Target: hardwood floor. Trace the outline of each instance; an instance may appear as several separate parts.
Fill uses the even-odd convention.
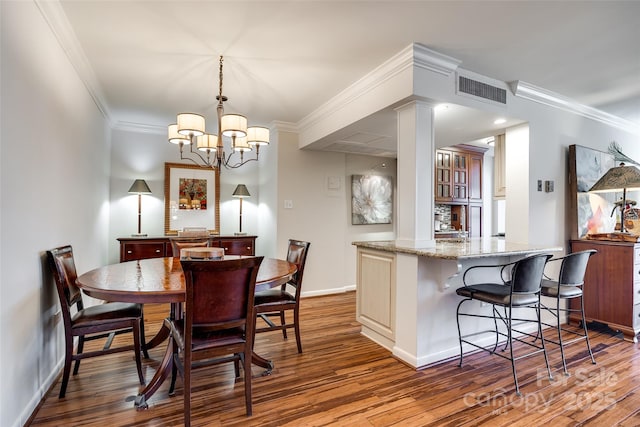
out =
[[[258,335],[255,350],[276,362],[272,376],[260,377],[260,368],[254,368],[253,395],[253,417],[245,417],[243,382],[234,383],[232,363],[195,370],[192,400],[192,422],[194,426],[393,426],[523,426],[542,425],[553,422],[553,426],[640,426],[640,346],[607,333],[594,331],[590,333],[597,365],[592,365],[583,342],[566,347],[570,377],[563,377],[559,349],[551,344],[549,353],[555,380],[550,383],[544,369],[542,355],[517,361],[522,397],[515,396],[509,362],[483,352],[465,356],[463,367],[458,367],[456,360],[417,371],[394,359],[390,353],[359,334],[360,328],[355,319],[355,294],[351,293],[303,299],[301,322],[304,354],[298,354],[294,337],[285,342],[279,332]],[[65,399],[58,400],[59,382],[48,392],[44,401],[32,418],[31,426],[170,426],[182,424],[182,385],[179,379],[176,397],[168,397],[168,381],[150,398],[149,409],[137,412],[131,399],[139,389],[133,355],[124,353],[82,361],[79,373],[70,379]],[[167,313],[167,305],[145,306],[147,337],[152,336]],[[165,349],[161,347],[151,350],[151,359],[143,360],[146,379],[151,379]]]

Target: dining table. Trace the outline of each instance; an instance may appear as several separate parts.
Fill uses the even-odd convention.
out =
[[[91,297],[107,301],[132,302],[144,304],[159,303],[170,303],[169,317],[174,318],[181,315],[181,306],[185,299],[185,279],[179,258],[165,257],[138,260],[106,265],[87,272],[79,276],[76,281],[77,285],[85,293]],[[257,273],[256,284],[256,292],[286,284],[297,271],[296,264],[276,258],[264,258]],[[163,358],[152,379],[134,398],[134,404],[137,409],[147,409],[149,400],[171,373],[173,364],[173,350],[171,345],[167,345]],[[145,345],[145,349],[156,347],[169,337],[170,331],[164,324],[156,335]],[[258,366],[265,368],[263,375],[270,374],[274,366],[272,361],[265,358],[254,352],[251,361]],[[225,255],[224,259],[235,259],[248,257],[236,255]]]

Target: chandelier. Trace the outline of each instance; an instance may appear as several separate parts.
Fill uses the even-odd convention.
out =
[[[223,102],[229,99],[223,95],[223,56],[221,55],[219,61],[219,94],[215,97],[218,101],[217,110],[217,123],[218,135],[205,133],[205,117],[195,113],[181,113],[177,115],[177,123],[168,126],[168,141],[179,146],[181,160],[188,160],[200,166],[209,167],[220,170],[221,167],[230,168],[237,168],[249,162],[258,160],[260,145],[269,145],[269,128],[256,126],[247,127],[247,118],[239,114],[224,114]],[[231,152],[225,152],[223,141],[223,136],[230,139]],[[245,152],[255,151],[255,157],[245,158]],[[184,146],[189,145],[189,151],[185,153]],[[239,152],[239,162],[234,155]]]

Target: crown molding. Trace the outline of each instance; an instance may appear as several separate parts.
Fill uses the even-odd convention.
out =
[[[528,83],[521,81],[515,81],[510,83],[511,89],[515,96],[543,104],[548,106],[566,111],[603,123],[607,125],[636,135],[640,135],[640,125],[633,122],[577,102],[572,99]]]
[[[414,67],[424,69],[448,76],[456,70],[461,63],[456,59],[434,51],[418,43],[412,43],[358,80],[298,122],[297,126],[300,131],[313,125],[329,115],[345,107],[357,99],[366,95],[396,76],[410,68]]]
[[[112,129],[115,130],[143,133],[152,134],[167,135],[167,127],[165,126],[154,125],[139,123],[122,121],[118,121],[113,124]]]
[[[419,68],[425,69],[431,71],[447,76],[451,75],[452,73],[456,71],[462,62],[452,57],[440,53],[430,49],[419,43],[414,43],[413,47],[414,65]]]
[[[270,123],[270,128],[278,132],[283,132],[298,133],[299,131],[298,125],[295,123],[275,120]]]
[[[37,7],[57,39],[59,43],[96,105],[111,127],[113,124],[110,111],[104,95],[95,73],[88,60],[77,38],[59,1],[57,0],[34,0]]]

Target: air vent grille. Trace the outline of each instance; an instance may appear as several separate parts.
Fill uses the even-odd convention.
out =
[[[465,93],[500,103],[506,104],[506,90],[477,81],[463,76],[459,76],[459,91]]]

